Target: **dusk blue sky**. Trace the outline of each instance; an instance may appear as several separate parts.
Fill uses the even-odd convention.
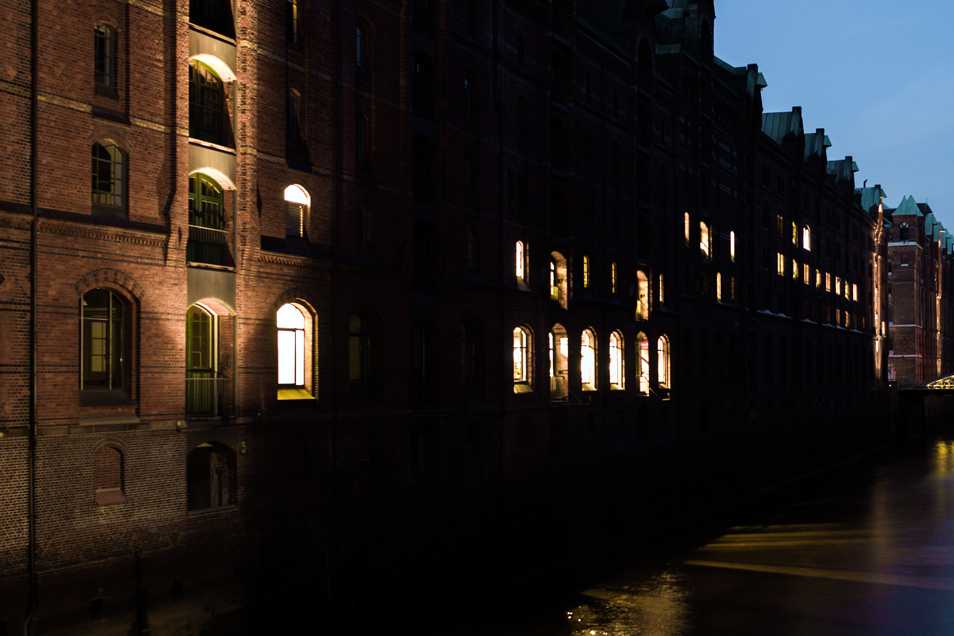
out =
[[[756,62],[769,85],[762,91],[764,112],[790,111],[793,106],[801,106],[806,132],[824,128],[833,145],[828,150],[829,160],[852,156],[859,168],[856,186],[881,184],[887,195],[886,204],[896,208],[904,196],[913,195],[918,202],[927,201],[945,228],[954,229],[954,192],[951,187],[954,150],[954,46],[949,29],[954,22],[954,3],[950,0],[926,0],[910,3],[882,0],[715,0],[716,20],[714,30],[715,54],[734,67]]]

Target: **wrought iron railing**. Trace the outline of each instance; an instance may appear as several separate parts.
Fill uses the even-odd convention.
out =
[[[228,231],[194,225],[189,225],[189,238],[187,246],[187,260],[191,262],[227,266],[232,264],[229,253],[228,238]]]
[[[222,414],[222,397],[224,385],[224,379],[211,377],[211,372],[201,372],[189,371],[186,377],[186,411],[188,416],[195,417],[216,417]]]

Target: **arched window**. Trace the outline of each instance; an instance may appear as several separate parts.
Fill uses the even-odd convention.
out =
[[[515,246],[515,276],[518,281],[522,282],[526,282],[527,278],[528,252],[527,245],[522,241],[516,241]]]
[[[524,393],[532,390],[531,341],[531,336],[529,330],[524,327],[518,327],[513,330],[513,380],[515,393]]]
[[[591,329],[587,329],[582,332],[581,339],[581,348],[580,352],[581,358],[581,379],[582,389],[586,391],[596,390],[597,386],[597,367],[596,363],[597,353],[597,345],[595,332]]]
[[[566,259],[558,252],[552,252],[550,259],[550,295],[551,299],[559,303],[562,308],[566,309],[568,304],[567,281],[567,266]]]
[[[624,347],[622,335],[618,332],[614,332],[610,335],[609,346],[609,381],[611,390],[623,390],[625,386],[624,362],[625,360]]]
[[[95,41],[94,64],[94,84],[97,94],[116,97],[116,31],[110,26],[103,23],[96,23],[94,33]]]
[[[297,303],[286,303],[279,308],[276,315],[278,356],[277,365],[277,380],[279,387],[278,399],[291,399],[310,398],[313,392],[311,373],[313,320],[309,311]]]
[[[193,59],[189,66],[190,94],[190,137],[220,145],[228,145],[228,116],[225,97],[224,83],[210,67]]]
[[[302,238],[307,237],[310,220],[310,196],[301,186],[292,184],[286,187],[284,191],[284,197],[286,213],[286,235]]]
[[[637,270],[637,291],[636,314],[636,319],[644,321],[649,319],[651,304],[651,299],[649,281],[648,276],[641,270]]]
[[[688,246],[690,239],[690,233],[691,229],[690,224],[690,216],[689,212],[684,212],[684,239]]]
[[[190,416],[213,416],[218,415],[217,359],[218,355],[217,338],[217,317],[203,306],[196,304],[188,309],[186,319],[186,410]]]
[[[667,336],[663,335],[657,339],[657,380],[658,386],[662,389],[666,389],[670,388],[670,343]]]
[[[229,505],[235,502],[235,453],[225,445],[215,442],[201,442],[187,456],[187,509],[196,510]]]
[[[368,32],[365,26],[359,22],[356,26],[355,33],[355,52],[356,70],[359,77],[365,78],[369,75],[368,40]]]
[[[639,359],[639,392],[643,395],[649,395],[650,387],[649,341],[644,333],[640,332],[637,336],[637,343]]]
[[[551,399],[560,400],[567,398],[568,384],[568,338],[564,327],[558,323],[553,328],[548,336],[550,372],[550,385]]]
[[[118,209],[125,207],[125,157],[123,152],[116,146],[109,141],[95,142],[92,147],[92,202],[94,206],[105,206]]]
[[[81,387],[83,391],[98,390],[122,390],[124,386],[124,375],[123,362],[125,358],[124,321],[124,303],[114,292],[104,289],[95,289],[88,292],[82,297],[81,310],[82,332],[82,356]]]
[[[222,265],[231,265],[226,227],[225,200],[223,188],[209,176],[201,173],[193,173],[189,180],[189,238],[187,246],[187,260],[192,262]]]
[[[735,263],[735,255],[736,239],[734,231],[730,231],[729,237],[730,251],[730,260]]]
[[[124,502],[126,498],[123,491],[124,485],[124,472],[123,453],[113,446],[106,446],[97,452],[95,459],[95,484],[96,488],[95,495],[97,505],[106,505]]]

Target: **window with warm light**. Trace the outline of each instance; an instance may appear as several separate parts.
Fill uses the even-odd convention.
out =
[[[515,244],[515,275],[518,281],[526,281],[526,270],[527,248],[523,241],[517,241]]]
[[[610,266],[610,290],[612,294],[617,294],[617,264],[613,261]]]
[[[667,336],[663,335],[657,339],[657,380],[658,386],[662,389],[666,389],[670,388],[670,343]]]
[[[687,245],[690,240],[690,229],[691,231],[690,222],[690,215],[688,212],[684,212],[684,235]]]
[[[722,301],[722,276],[721,272],[717,272],[716,277],[716,301]]]
[[[777,271],[778,275],[783,276],[785,271],[785,256],[781,253],[777,253]]]
[[[595,333],[590,329],[585,329],[581,336],[581,379],[582,389],[586,391],[596,390],[597,375],[596,358],[596,340]]]
[[[858,301],[858,291],[857,284],[852,283],[852,300],[856,302]]]
[[[796,259],[792,259],[792,273],[793,279],[798,279],[799,275],[799,264],[797,260]]]
[[[637,343],[639,359],[639,392],[643,395],[649,395],[650,367],[649,359],[650,355],[649,350],[649,341],[645,334],[641,332],[637,335]]]
[[[585,289],[589,287],[590,281],[590,260],[589,256],[585,255],[583,257],[583,288]]]
[[[825,291],[829,293],[831,292],[831,274],[826,272],[825,277]]]
[[[811,269],[808,263],[803,265],[803,277],[804,275],[803,281],[805,285],[811,285]]]
[[[277,331],[277,347],[278,351],[277,370],[279,391],[278,395],[279,399],[310,399],[312,390],[309,372],[310,360],[311,314],[297,303],[286,303],[279,308],[276,315]]]
[[[609,346],[609,381],[611,390],[622,390],[625,388],[624,383],[624,354],[623,339],[619,332],[614,332],[610,335]]]
[[[550,270],[550,294],[551,300],[558,302],[562,308],[567,309],[568,296],[567,281],[568,277],[567,272],[567,263],[565,258],[558,252],[552,252],[550,258],[549,264]]]
[[[729,236],[730,256],[730,260],[735,263],[735,257],[736,241],[735,232],[731,230]]]
[[[700,222],[700,242],[699,247],[702,258],[707,260],[711,258],[712,254],[711,247],[710,232],[708,224],[704,222]]]
[[[822,285],[822,275],[820,269],[816,268],[815,273],[815,284],[816,288],[820,289]]]
[[[637,273],[637,293],[636,316],[636,320],[648,320],[650,313],[650,297],[649,280],[647,276],[643,271],[639,270]]]
[[[799,233],[797,224],[793,221],[791,225],[792,233],[792,241],[793,245],[798,245]]]
[[[301,186],[292,184],[286,187],[284,191],[284,197],[286,213],[286,235],[302,238],[307,237],[308,227],[310,220],[309,216],[310,204],[310,196]]]
[[[518,327],[513,330],[513,380],[515,393],[529,392],[530,388],[531,375],[530,362],[530,335],[528,330],[523,327]]]
[[[841,281],[840,277],[835,276],[835,294],[838,296],[842,295],[841,294]]]
[[[811,232],[809,226],[805,226],[802,231],[802,248],[807,251],[811,251]]]
[[[665,303],[665,298],[664,275],[659,273],[658,278],[658,300],[661,305]]]
[[[549,353],[550,391],[551,399],[563,399],[567,397],[568,391],[567,383],[568,369],[568,338],[565,330],[562,325],[556,324],[548,335]]]

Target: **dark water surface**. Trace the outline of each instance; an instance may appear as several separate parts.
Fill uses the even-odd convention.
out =
[[[927,443],[876,466],[818,484],[794,497],[737,518],[712,539],[646,550],[619,574],[544,600],[530,600],[516,612],[487,608],[478,615],[459,618],[436,633],[458,636],[691,636],[712,634],[755,635],[847,635],[884,636],[954,635],[954,433]]]

